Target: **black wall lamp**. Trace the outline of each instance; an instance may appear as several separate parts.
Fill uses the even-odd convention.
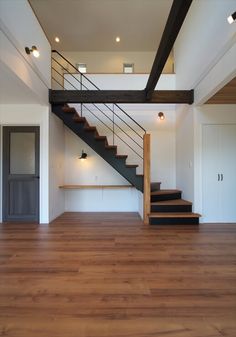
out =
[[[164,120],[165,118],[165,116],[163,112],[159,112],[158,114],[158,118],[161,120]]]
[[[80,155],[79,159],[87,159],[87,153],[86,153],[82,150],[81,157]]]
[[[38,58],[40,55],[40,54],[36,46],[32,46],[31,50],[29,47],[25,47],[25,50],[28,55],[30,55],[32,53],[34,57]]]
[[[236,21],[236,10],[234,13],[230,15],[227,19],[229,24],[231,24]]]

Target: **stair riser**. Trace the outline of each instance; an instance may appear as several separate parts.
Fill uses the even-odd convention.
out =
[[[195,218],[181,218],[177,217],[179,218],[149,218],[149,221],[150,225],[199,225],[199,218],[193,217]]]
[[[58,107],[54,107],[53,112],[63,121],[65,125],[69,128],[94,150],[106,161],[115,169],[128,180],[131,184],[135,186],[138,190],[143,191],[143,178],[136,175],[136,168],[128,168],[125,166],[125,162],[120,160],[115,157],[116,153],[116,149],[109,149],[105,148],[105,141],[96,141],[93,134],[84,130],[84,123],[75,123],[73,120],[73,114],[67,114],[63,112],[59,105]]]
[[[172,193],[174,194],[169,194],[155,195],[151,195],[151,202],[162,201],[170,200],[181,199],[181,193]]]
[[[154,182],[156,183],[151,183],[151,192],[158,191],[160,190],[161,183],[159,182]]]
[[[190,205],[151,205],[151,212],[192,212],[192,206]]]
[[[126,164],[126,159],[122,158],[117,158],[117,159],[121,164],[125,166]]]

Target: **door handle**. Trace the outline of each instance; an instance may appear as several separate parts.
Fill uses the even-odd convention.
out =
[[[218,174],[218,181],[220,181],[220,174]]]
[[[223,174],[221,174],[221,181],[223,181]]]

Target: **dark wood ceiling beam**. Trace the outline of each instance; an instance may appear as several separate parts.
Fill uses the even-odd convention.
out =
[[[159,90],[154,92],[150,100],[147,99],[146,94],[144,90],[91,90],[87,91],[81,90],[49,90],[49,99],[50,103],[54,104],[73,103],[135,103],[140,103],[144,104],[149,103],[164,104],[162,103],[169,104],[175,103],[184,104],[193,104],[193,90]]]
[[[192,2],[192,0],[174,0],[168,18],[157,52],[151,71],[145,90],[147,98],[150,99],[153,93],[167,60],[172,49],[179,32]]]

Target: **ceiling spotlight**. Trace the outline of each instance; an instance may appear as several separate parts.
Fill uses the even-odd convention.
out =
[[[36,46],[32,46],[31,50],[29,47],[25,47],[25,50],[28,55],[30,55],[30,53],[32,53],[34,57],[38,58],[40,55],[40,54]]]
[[[120,37],[118,35],[116,38],[116,42],[120,42]]]
[[[82,160],[87,158],[87,153],[85,153],[82,149],[81,157],[80,155],[79,159],[83,159]]]
[[[236,12],[234,12],[234,13],[230,15],[227,19],[229,24],[233,24],[231,23],[235,22],[236,18]]]
[[[163,112],[159,112],[158,114],[158,118],[161,120],[164,120],[165,118],[165,116]]]
[[[59,43],[60,41],[59,37],[55,37],[55,42]]]

